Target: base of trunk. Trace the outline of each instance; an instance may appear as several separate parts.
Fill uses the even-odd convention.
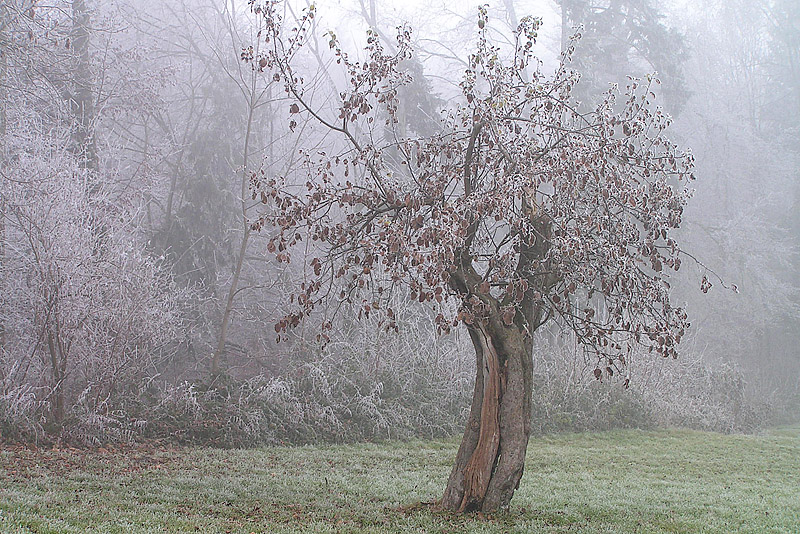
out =
[[[442,508],[460,512],[479,510],[492,511],[508,506],[522,476],[530,428],[532,382],[530,345],[524,335],[515,328],[492,329],[485,325],[470,325],[468,329],[476,351],[477,373],[470,417],[441,503]]]

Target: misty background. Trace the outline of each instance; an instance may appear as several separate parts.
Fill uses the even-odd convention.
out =
[[[302,180],[306,154],[320,149],[332,154],[347,147],[324,129],[291,113],[283,86],[241,59],[260,47],[258,19],[243,0],[53,0],[1,0],[0,13],[0,436],[36,440],[60,438],[88,443],[154,437],[220,445],[449,435],[462,429],[474,381],[474,353],[465,331],[438,336],[430,310],[397,295],[399,333],[382,331],[375,322],[333,302],[327,316],[335,323],[329,344],[319,343],[319,318],[308,318],[279,344],[274,326],[288,308],[289,289],[303,282],[304,261],[279,262],[268,244],[272,228],[252,229],[263,208],[251,186],[252,173]],[[598,382],[577,343],[552,323],[535,341],[534,429],[539,432],[630,427],[682,426],[740,433],[799,419],[800,401],[800,7],[795,0],[656,1],[652,0],[573,0],[526,2],[507,0],[489,3],[489,33],[502,45],[525,15],[543,18],[536,51],[545,72],[554,70],[573,33],[581,33],[571,67],[582,74],[577,93],[587,107],[613,82],[624,88],[630,77],[659,77],[659,104],[675,119],[668,135],[696,156],[695,191],[678,234],[683,248],[699,260],[672,276],[673,302],[686,305],[693,325],[676,361],[641,353],[621,375]],[[466,58],[474,45],[478,2],[320,1],[308,45],[301,53],[306,90],[321,110],[332,109],[347,79],[328,45],[332,32],[353,57],[362,52],[371,27],[390,51],[399,24],[413,28],[414,57],[404,65],[413,81],[401,90],[397,130],[384,132],[386,139],[431,135],[441,127],[440,112],[457,105]],[[282,7],[288,24],[310,5],[289,1]],[[703,275],[714,285],[709,292],[700,290]]]

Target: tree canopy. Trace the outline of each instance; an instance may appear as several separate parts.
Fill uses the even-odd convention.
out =
[[[436,309],[435,323],[440,333],[464,323],[476,350],[476,380],[470,417],[441,505],[457,511],[494,510],[508,504],[521,478],[530,430],[532,382],[532,335],[551,318],[572,331],[582,346],[597,357],[596,379],[620,371],[639,344],[660,355],[674,357],[688,326],[686,311],[671,304],[668,272],[680,269],[682,251],[670,233],[680,225],[692,175],[692,156],[664,137],[671,118],[654,104],[656,79],[631,79],[622,93],[613,86],[590,113],[581,111],[572,93],[580,77],[568,67],[575,45],[569,44],[553,77],[544,75],[533,52],[541,20],[527,16],[519,21],[510,52],[487,39],[487,8],[479,8],[476,45],[461,79],[462,101],[444,112],[439,132],[424,137],[396,137],[388,146],[374,128],[397,123],[398,89],[410,81],[402,65],[411,58],[411,29],[399,26],[395,51],[387,54],[376,31],[368,30],[365,59],[353,60],[331,33],[329,45],[348,80],[332,115],[314,105],[295,59],[313,30],[314,8],[308,8],[296,27],[285,32],[275,2],[254,8],[265,20],[261,54],[247,48],[242,58],[282,83],[289,98],[290,130],[308,118],[344,138],[346,148],[305,150],[305,186],[261,173],[253,174],[254,195],[273,208],[253,226],[276,230],[268,246],[280,262],[291,262],[294,247],[303,241],[311,256],[309,274],[290,297],[295,309],[275,325],[279,338],[330,299],[359,308],[359,315],[383,314],[385,328],[398,329],[389,297],[399,291]]]
[[[341,94],[338,117],[323,117],[306,96],[291,55],[305,40],[314,12],[308,11],[299,28],[285,41],[278,16],[268,5],[262,13],[271,21],[268,52],[253,61],[284,82],[286,91],[296,99],[287,109],[295,121],[309,116],[342,135],[351,144],[346,152],[306,154],[307,181],[302,188],[293,188],[279,177],[253,176],[261,200],[277,208],[255,224],[278,227],[268,246],[281,261],[291,261],[293,246],[306,238],[314,242],[313,274],[292,297],[297,307],[276,326],[283,333],[330,297],[360,307],[364,314],[385,313],[387,328],[395,328],[387,298],[400,287],[407,288],[412,299],[433,304],[438,309],[437,324],[444,333],[460,322],[470,323],[495,315],[530,332],[552,317],[574,330],[585,347],[615,365],[640,342],[663,356],[673,356],[688,324],[685,311],[669,302],[669,272],[680,269],[682,251],[669,233],[680,225],[683,208],[691,193],[692,157],[664,137],[671,118],[654,105],[656,79],[632,79],[624,91],[608,90],[592,112],[579,113],[571,96],[579,77],[569,67],[572,44],[552,78],[542,73],[532,50],[541,21],[528,17],[518,25],[514,53],[506,55],[486,39],[486,10],[479,12],[477,45],[462,79],[463,102],[443,115],[440,132],[425,138],[398,138],[393,147],[402,155],[399,164],[385,161],[383,138],[369,135],[376,122],[393,122],[398,88],[409,81],[401,66],[410,56],[410,29],[400,28],[397,53],[387,56],[375,34],[368,34],[367,59],[354,62],[332,37],[330,45],[351,79],[348,91]],[[455,317],[443,303],[452,298],[458,303]]]

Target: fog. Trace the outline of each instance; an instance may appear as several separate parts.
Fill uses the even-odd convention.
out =
[[[796,0],[601,0],[463,2],[355,0],[275,3],[272,9],[228,0],[0,0],[0,273],[0,437],[97,443],[168,436],[182,442],[228,445],[441,436],[459,434],[470,412],[481,318],[480,301],[501,303],[506,327],[520,328],[531,362],[532,432],[672,425],[740,433],[799,420],[800,390],[800,7]],[[585,171],[588,177],[607,176],[610,195],[631,195],[629,209],[598,211],[605,185],[574,185],[572,167],[608,150],[593,140],[603,131],[621,148]],[[501,274],[520,267],[539,237],[537,269],[517,278]],[[654,169],[664,189],[628,186]],[[477,281],[454,282],[467,254]],[[509,116],[522,110],[527,118],[516,142]],[[468,181],[476,142],[485,155]],[[464,212],[467,236],[448,234]],[[537,154],[562,154],[540,168]],[[642,236],[642,245],[619,238],[624,232]],[[486,141],[470,130],[485,121]],[[507,102],[533,94],[516,108]]]

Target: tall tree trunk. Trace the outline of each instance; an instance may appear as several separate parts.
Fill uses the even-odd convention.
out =
[[[568,19],[567,6],[565,5],[567,0],[563,0],[560,2],[561,10],[561,35],[560,40],[561,46],[560,46],[562,54],[565,51],[567,44],[569,36],[569,30]]]
[[[252,231],[251,222],[248,216],[248,189],[250,181],[249,163],[251,138],[256,111],[265,92],[257,92],[257,74],[255,70],[251,74],[250,83],[247,87],[247,101],[248,111],[242,156],[242,166],[240,188],[240,204],[242,231],[239,252],[235,261],[232,279],[222,311],[216,349],[212,355],[211,368],[211,377],[212,383],[218,378],[221,372],[221,365],[225,350],[226,341],[236,296],[239,291],[239,282],[247,253],[250,235]]]
[[[73,131],[73,150],[78,158],[79,165],[90,173],[87,184],[90,196],[94,195],[98,190],[97,175],[99,168],[99,163],[94,132],[95,110],[90,60],[89,39],[90,14],[85,0],[72,0],[72,21],[73,25],[71,35],[74,59],[73,86],[70,103],[75,123]]]
[[[93,75],[91,69],[90,42],[90,30],[91,16],[86,0],[72,0],[72,18],[71,41],[73,60],[72,86],[69,98],[73,121],[72,136],[72,151],[76,158],[78,166],[85,171],[85,189],[91,210],[88,219],[93,238],[93,251],[95,256],[101,255],[109,230],[100,217],[101,207],[98,203],[98,195],[101,188],[100,165],[96,139],[96,112]]]
[[[5,32],[8,14],[8,9],[5,2],[0,0],[0,171],[4,175],[7,162],[7,154],[6,131],[7,117],[6,113],[7,105],[7,98],[6,81],[8,60],[7,56],[8,52]],[[6,246],[6,234],[5,219],[6,215],[5,196],[0,183],[0,280],[5,281],[6,260],[5,256]],[[4,321],[0,317],[0,358],[1,358],[6,345],[6,330]],[[4,380],[3,361],[0,359],[0,383]],[[6,290],[0,286],[1,293],[6,294]],[[0,305],[7,306],[1,300]]]
[[[477,374],[470,416],[441,504],[443,508],[461,512],[474,510],[491,511],[508,506],[523,474],[525,454],[530,434],[532,380],[531,339],[517,323],[507,326],[498,318],[491,318],[483,322],[470,325],[468,330],[476,352]]]
[[[458,253],[459,267],[451,273],[450,286],[465,299],[476,298],[482,302],[489,315],[475,319],[467,328],[476,353],[476,379],[469,421],[441,502],[443,508],[460,512],[475,510],[492,511],[508,506],[523,474],[526,451],[531,429],[532,363],[532,335],[546,320],[544,306],[535,300],[531,291],[516,305],[512,321],[507,321],[504,310],[507,305],[480,288],[483,279],[474,268],[471,257],[468,253],[480,219],[476,218],[468,232],[464,246]],[[537,235],[521,241],[517,271],[520,277],[524,276],[532,261],[544,259],[548,250],[551,226],[549,217],[538,212],[534,198],[523,198],[522,209],[531,215]],[[545,292],[555,283],[554,275],[531,280],[531,285]],[[475,140],[481,128],[480,123],[474,127],[468,148],[465,169],[469,169]],[[469,173],[465,172],[464,189],[466,196],[470,194],[472,185]]]

